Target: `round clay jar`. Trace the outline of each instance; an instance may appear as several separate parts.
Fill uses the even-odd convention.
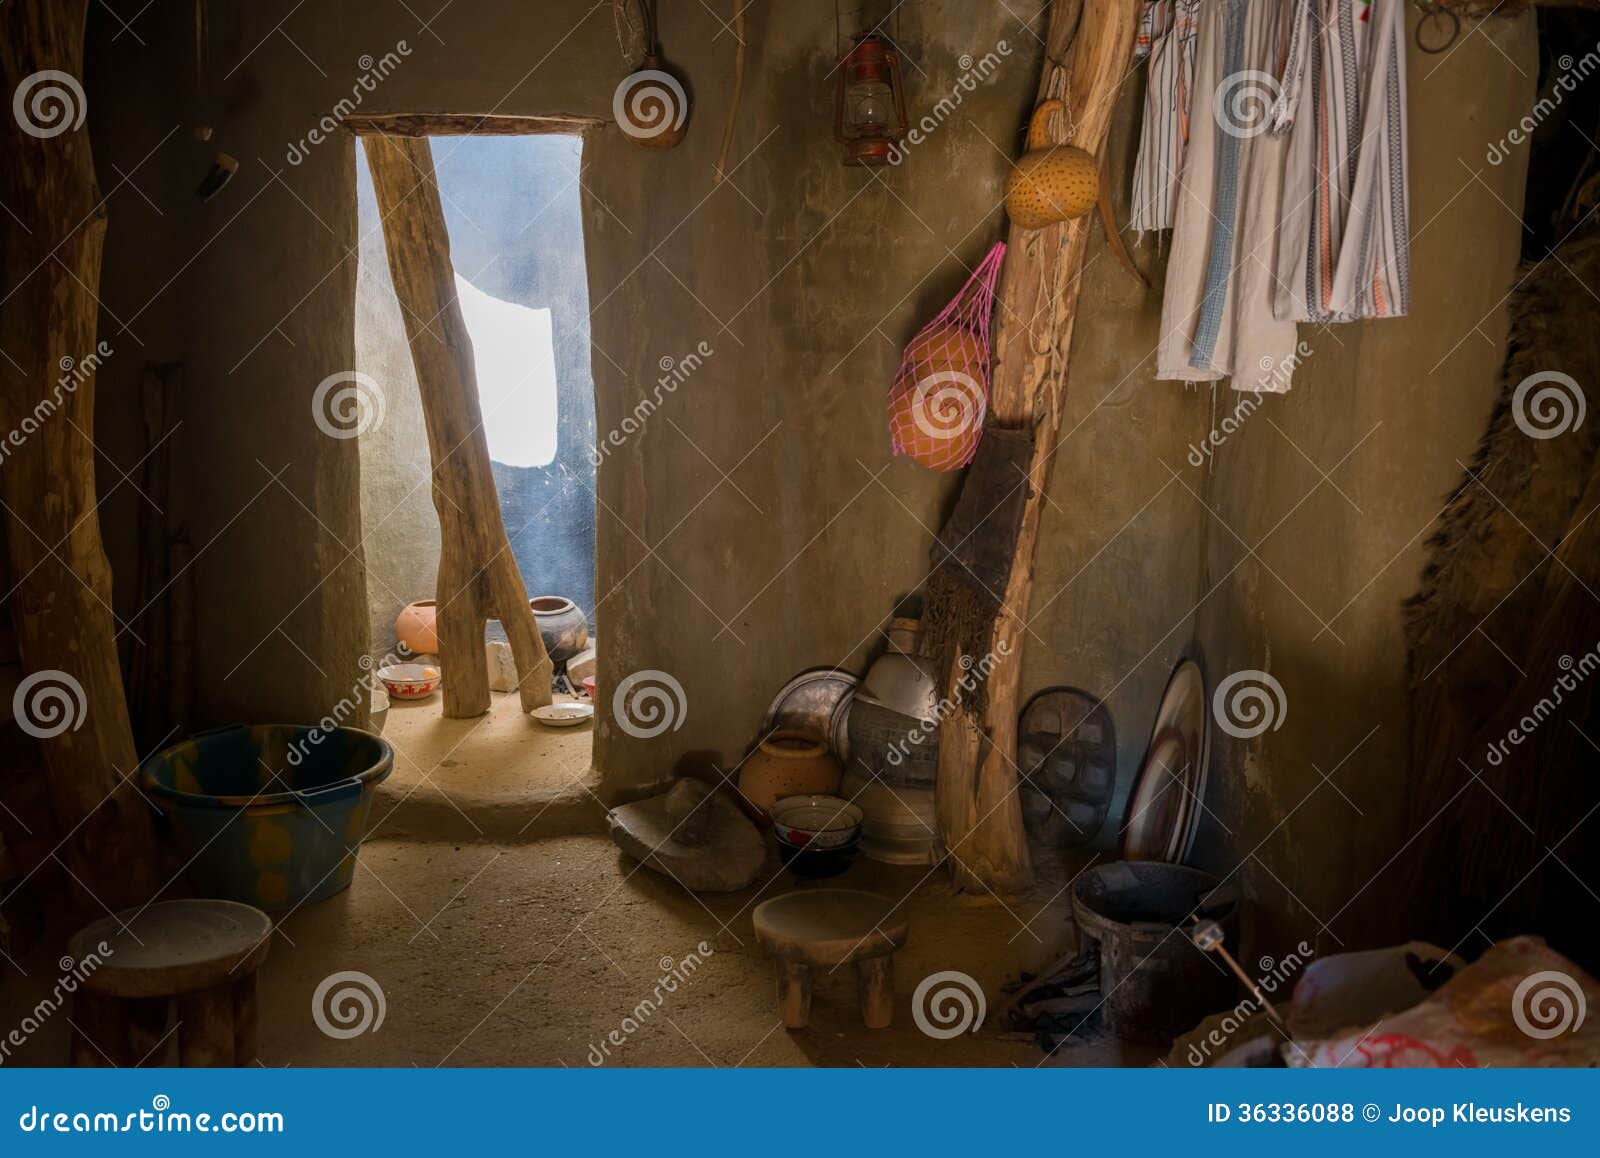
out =
[[[838,791],[842,778],[842,770],[824,743],[796,732],[777,732],[762,742],[757,751],[749,756],[741,767],[738,783],[740,792],[753,807],[768,815],[777,799],[794,795],[833,795]]]
[[[437,608],[435,600],[424,600],[411,603],[404,608],[396,619],[395,628],[397,641],[408,649],[410,655],[435,654],[440,650],[436,627],[436,616]]]
[[[571,600],[559,596],[541,595],[530,599],[529,604],[535,618],[537,628],[552,663],[562,663],[583,649],[588,643],[588,628],[586,616]]]

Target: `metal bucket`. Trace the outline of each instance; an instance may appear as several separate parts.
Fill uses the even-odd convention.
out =
[[[1151,861],[1109,863],[1084,872],[1073,889],[1073,911],[1080,930],[1100,943],[1101,1009],[1106,1029],[1123,1040],[1163,1046],[1191,1029],[1206,1016],[1235,1004],[1236,983],[1223,965],[1193,944],[1189,932],[1197,915],[1220,922],[1228,939],[1237,944],[1237,908],[1234,890],[1207,873],[1180,865]]]

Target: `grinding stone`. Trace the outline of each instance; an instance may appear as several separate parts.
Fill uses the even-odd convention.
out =
[[[675,789],[680,807],[668,807],[672,792],[614,809],[609,814],[610,836],[620,849],[692,891],[719,892],[737,891],[751,884],[765,863],[768,848],[759,831],[731,801],[719,794],[710,794],[709,787],[696,781],[679,781]],[[681,804],[687,795],[690,800],[699,799],[685,819]],[[703,824],[703,838],[691,844],[690,839]]]

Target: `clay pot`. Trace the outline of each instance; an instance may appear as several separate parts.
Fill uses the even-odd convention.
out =
[[[552,663],[562,663],[583,650],[588,643],[588,627],[585,615],[571,600],[559,596],[543,595],[529,599],[529,605],[534,615],[539,633]]]
[[[1092,154],[1073,146],[1052,144],[1048,128],[1048,117],[1063,106],[1059,100],[1048,100],[1038,105],[1030,122],[1027,151],[1014,167],[1006,182],[1005,205],[1011,220],[1023,229],[1038,229],[1086,214],[1097,205],[1099,193],[1099,167]]]
[[[774,803],[784,797],[798,795],[835,795],[842,781],[842,770],[824,743],[795,732],[777,732],[761,743],[757,751],[749,756],[741,767],[738,782],[739,791],[752,806],[763,814],[769,814]]]
[[[621,81],[614,96],[613,108],[619,128],[634,145],[645,148],[663,150],[675,148],[684,138],[691,109],[687,93],[679,77],[654,54],[647,54],[634,71]]]
[[[440,651],[436,623],[436,600],[415,601],[406,606],[396,619],[395,630],[397,639],[413,656],[427,653],[431,654]]]

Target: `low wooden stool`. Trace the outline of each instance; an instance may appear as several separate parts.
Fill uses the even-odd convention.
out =
[[[167,1034],[171,1006],[176,1005],[179,1064],[186,1067],[244,1066],[257,1060],[256,970],[269,953],[272,922],[266,913],[245,904],[221,900],[182,900],[154,904],[102,919],[79,931],[68,944],[75,974],[84,977],[74,1000],[72,1065],[84,1067],[160,1064],[156,1055]]]
[[[778,962],[778,1007],[785,1028],[804,1028],[808,1024],[815,969],[855,964],[863,1021],[869,1029],[887,1028],[892,1022],[894,1000],[892,954],[906,942],[909,922],[892,900],[870,892],[846,889],[815,889],[789,893],[762,903],[752,914],[757,940]]]

